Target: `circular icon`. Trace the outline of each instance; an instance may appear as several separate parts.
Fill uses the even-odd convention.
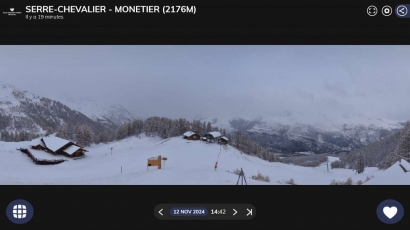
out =
[[[387,5],[383,7],[382,10],[382,14],[385,16],[390,16],[392,13],[392,8],[389,6]]]
[[[374,6],[372,5],[367,8],[367,12],[369,16],[375,16],[377,13],[377,8]]]
[[[16,224],[24,224],[28,222],[32,219],[34,212],[32,205],[28,202],[24,200],[18,199],[20,200],[15,200],[13,201],[7,206],[6,213],[7,216],[10,221]]]
[[[407,13],[408,11],[406,6],[401,5],[397,7],[396,10],[397,15],[402,17],[407,15]]]
[[[381,221],[386,224],[394,224],[398,222],[403,218],[404,214],[404,208],[398,201],[390,199],[382,202],[378,205],[377,210],[377,215],[380,221]]]

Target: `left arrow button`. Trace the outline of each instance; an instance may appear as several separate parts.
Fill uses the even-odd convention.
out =
[[[163,209],[161,209],[160,211],[159,209],[159,213],[162,217],[164,215],[162,213]]]

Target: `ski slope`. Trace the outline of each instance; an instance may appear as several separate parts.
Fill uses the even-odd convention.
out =
[[[410,184],[410,176],[396,170],[381,171],[376,168],[366,168],[364,173],[358,174],[348,169],[331,169],[328,173],[326,164],[316,167],[305,167],[265,161],[258,158],[243,154],[231,146],[226,149],[215,143],[206,143],[199,141],[186,141],[181,136],[164,140],[158,138],[140,137],[133,137],[112,143],[93,145],[87,148],[86,158],[74,160],[60,156],[69,161],[56,165],[36,165],[24,154],[15,148],[29,148],[30,142],[20,142],[16,143],[0,142],[0,184],[7,185],[138,185],[236,185],[239,176],[232,172],[243,167],[248,185],[285,185],[284,180],[293,179],[297,185],[329,185],[332,180],[343,181],[350,177],[355,184],[358,180],[365,181],[367,176],[375,177],[366,183],[375,182],[379,184],[389,184],[393,183],[402,184]],[[159,155],[168,158],[161,170],[154,167],[147,168],[147,159]],[[249,178],[259,172],[270,177],[270,182],[259,181]],[[395,181],[394,173],[400,173],[399,181]],[[215,172],[214,166],[218,158],[218,167]],[[330,161],[338,160],[336,157],[330,157]]]

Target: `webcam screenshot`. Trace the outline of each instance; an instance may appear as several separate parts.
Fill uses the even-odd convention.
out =
[[[374,0],[332,2],[315,0],[303,1],[165,1],[133,2],[121,0],[109,3],[28,2],[0,3],[0,207],[0,229],[41,229],[45,230],[76,229],[269,229],[408,229],[410,219],[408,215],[410,187],[410,107],[407,102],[410,97],[410,2]]]
[[[410,48],[406,46],[272,46],[0,46],[0,61],[3,66],[1,84],[1,154],[0,180],[1,184],[128,185],[233,185],[245,183],[249,185],[390,185],[409,184],[410,133],[409,112],[401,99],[408,97]]]

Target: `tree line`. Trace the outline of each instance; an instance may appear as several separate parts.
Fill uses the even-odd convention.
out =
[[[221,130],[217,127],[212,126],[210,122],[202,122],[198,120],[195,120],[191,122],[183,118],[177,119],[170,119],[165,117],[161,117],[153,116],[155,117],[150,117],[144,120],[138,119],[131,122],[127,122],[122,124],[115,132],[115,136],[114,140],[121,140],[131,136],[139,136],[140,134],[144,134],[149,137],[157,136],[165,139],[167,138],[179,136],[188,131],[194,132],[200,135],[203,135],[209,132],[214,131],[218,131],[223,135],[230,139],[230,134],[224,129]]]
[[[363,172],[365,167],[377,167],[380,169],[387,169],[399,160],[404,159],[410,161],[410,121],[408,121],[405,126],[401,131],[378,142],[373,143],[366,146],[362,148],[352,151],[347,154],[341,155],[339,161],[332,162],[331,167],[334,168],[346,168],[355,170],[359,173]]]
[[[198,120],[190,121],[184,118],[174,119],[163,117],[154,116],[144,120],[138,119],[121,124],[116,130],[112,131],[106,129],[100,132],[96,132],[89,126],[85,124],[80,125],[66,124],[59,127],[55,130],[50,127],[46,130],[45,136],[55,133],[57,137],[74,141],[83,146],[88,146],[92,144],[106,143],[114,141],[122,140],[126,138],[143,134],[149,137],[157,136],[163,139],[180,136],[187,131],[191,131],[201,135],[214,131],[220,132],[224,136],[228,138],[228,143],[237,149],[242,153],[249,155],[258,157],[264,160],[273,162],[279,161],[279,156],[272,153],[266,148],[262,147],[259,143],[250,139],[241,132],[236,132],[232,134],[223,129],[217,127],[208,122]],[[9,142],[28,141],[39,137],[40,136],[23,131],[15,133],[6,131],[2,131],[0,140]]]
[[[10,142],[14,142],[29,141],[36,138],[40,137],[40,135],[39,134],[35,134],[25,131],[1,131],[0,134],[0,141]]]
[[[254,141],[250,139],[245,135],[241,132],[236,132],[234,135],[233,141],[231,143],[233,147],[245,154],[258,157],[264,160],[266,160],[270,162],[279,162],[280,160],[279,156],[271,152],[266,148],[262,147],[259,143]]]

